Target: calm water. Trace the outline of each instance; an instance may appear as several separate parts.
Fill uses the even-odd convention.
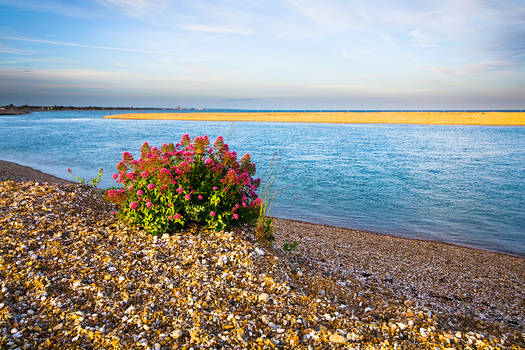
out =
[[[96,177],[99,167],[105,170],[102,187],[113,186],[111,175],[124,150],[136,155],[144,140],[157,147],[166,142],[176,142],[184,132],[194,136],[208,134],[212,140],[221,134],[238,154],[250,153],[258,168],[258,176],[262,177],[274,152],[282,152],[281,168],[287,170],[279,177],[278,187],[284,190],[272,215],[287,218],[394,234],[402,236],[442,241],[525,256],[525,127],[389,125],[270,123],[242,122],[158,121],[101,120],[107,111],[92,111],[36,113],[22,116],[0,116],[0,158],[30,166],[63,178],[68,178],[66,168],[71,167],[75,174],[87,178]]]

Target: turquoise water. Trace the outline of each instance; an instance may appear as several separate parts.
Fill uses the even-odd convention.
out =
[[[401,236],[442,241],[473,247],[525,256],[525,127],[340,124],[307,124],[295,123],[110,120],[100,119],[108,111],[43,112],[20,116],[0,116],[0,158],[30,166],[63,178],[68,178],[66,168],[72,168],[75,174],[87,178],[96,177],[99,167],[105,170],[102,187],[113,186],[111,175],[124,150],[136,155],[144,140],[158,146],[165,142],[178,141],[184,132],[194,136],[208,134],[212,140],[221,134],[238,154],[250,153],[258,168],[258,176],[262,177],[274,152],[282,153],[281,169],[285,170],[278,179],[277,187],[283,190],[272,215],[287,218],[393,234]]]

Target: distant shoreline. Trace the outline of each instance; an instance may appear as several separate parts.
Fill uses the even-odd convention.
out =
[[[357,123],[380,124],[420,124],[443,125],[490,125],[513,126],[525,125],[525,112],[423,112],[415,111],[413,112],[251,112],[187,113],[135,113],[108,115],[103,118],[108,119],[125,119],[132,120],[136,119],[153,120],[206,121],[241,121],[264,122],[290,122],[313,123]]]

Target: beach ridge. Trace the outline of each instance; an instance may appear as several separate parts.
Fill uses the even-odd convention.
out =
[[[418,124],[441,125],[499,125],[518,126],[525,125],[525,112],[245,112],[239,113],[235,112],[219,113],[212,112],[190,113],[136,113],[118,114],[103,116],[107,119],[125,119],[168,120],[215,121],[233,121],[270,122],[330,123],[351,123],[390,124]]]
[[[187,285],[211,276],[193,275],[211,267],[205,261],[216,260],[217,256],[206,254],[204,260],[187,265],[180,260],[190,259],[195,252],[213,246],[213,251],[230,251],[238,259],[257,259],[260,273],[270,272],[276,281],[290,283],[295,293],[307,293],[327,301],[346,305],[343,314],[348,311],[366,325],[373,319],[383,319],[385,312],[398,322],[389,327],[398,327],[397,332],[413,337],[412,330],[419,334],[411,340],[425,344],[429,341],[451,346],[478,341],[477,331],[491,341],[504,334],[508,342],[524,346],[523,339],[525,309],[521,287],[525,284],[525,258],[437,242],[417,240],[283,219],[275,219],[276,241],[272,247],[257,246],[248,232],[212,234],[213,238],[204,232],[180,231],[167,240],[158,240],[135,229],[126,228],[111,217],[109,204],[103,202],[99,191],[83,190],[78,186],[50,176],[10,162],[0,162],[1,199],[3,204],[12,203],[0,215],[0,221],[5,223],[2,255],[5,262],[15,261],[8,257],[11,246],[24,256],[28,252],[19,250],[30,241],[50,242],[48,247],[34,253],[55,256],[57,244],[64,256],[92,250],[88,245],[96,241],[102,254],[110,254],[113,264],[103,267],[89,254],[83,256],[84,268],[96,271],[107,269],[123,276],[128,274],[121,265],[132,266],[135,262],[118,254],[124,246],[126,251],[150,251],[152,245],[164,252],[147,265],[170,259],[170,266],[186,266],[183,275],[190,279]],[[72,259],[68,268],[55,266],[57,261],[47,262],[49,278],[76,265],[79,261]],[[290,254],[280,248],[284,243],[298,241],[300,245]],[[131,306],[126,303],[113,309],[116,315],[126,316]],[[319,320],[327,341],[330,337],[331,323]],[[113,282],[95,272],[98,288]],[[8,262],[0,272],[14,277],[13,268]],[[74,275],[73,286],[81,286],[84,277]],[[34,226],[33,220],[40,221],[38,232],[23,228]],[[161,292],[149,285],[144,286],[152,296]],[[383,339],[402,342],[404,338],[393,338],[384,332]],[[109,302],[119,303],[118,296],[109,296]],[[16,277],[21,280],[28,277],[21,270]],[[144,294],[142,302],[146,306],[150,299]],[[270,297],[273,292],[264,292],[260,298]],[[343,342],[352,343],[349,332]],[[223,247],[223,243],[232,241],[236,244]],[[6,164],[10,166],[9,172],[2,171]],[[191,246],[200,240],[199,249]],[[290,298],[275,291],[280,298]],[[31,178],[36,174],[39,185]],[[48,228],[41,226],[49,219]],[[89,313],[100,312],[90,307]],[[155,304],[164,303],[155,297]],[[180,333],[189,335],[189,328]],[[181,249],[189,251],[180,256]],[[423,327],[425,338],[419,333]],[[47,236],[51,231],[56,237]],[[149,309],[140,307],[147,314]]]

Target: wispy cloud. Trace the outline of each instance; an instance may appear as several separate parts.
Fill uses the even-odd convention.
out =
[[[0,36],[0,39],[15,41],[29,42],[36,43],[51,45],[63,46],[76,47],[96,49],[117,51],[132,52],[136,53],[157,54],[169,55],[172,53],[155,51],[137,49],[133,48],[127,48],[107,46],[93,45],[81,43],[69,42],[58,41],[30,38],[18,37]]]
[[[505,60],[498,60],[496,61],[489,61],[473,62],[459,65],[451,66],[434,66],[430,68],[430,71],[434,73],[452,74],[460,76],[478,75],[482,74],[484,75],[488,73],[498,73],[507,72],[515,68],[515,66],[512,62]],[[420,68],[424,70],[421,66]]]
[[[35,0],[26,0],[22,1],[16,0],[0,0],[0,5],[3,5],[18,8],[23,10],[27,10],[54,14],[70,18],[80,18],[87,19],[102,18],[106,17],[103,13],[91,11],[88,8],[75,5],[70,2],[65,3],[60,1],[52,0],[41,1]]]
[[[428,47],[438,47],[433,38],[429,35],[423,32],[419,29],[414,29],[407,34],[414,39],[417,46]]]
[[[357,10],[356,12],[352,2],[335,2],[308,0],[287,0],[285,1],[292,10],[297,12],[320,26],[324,28],[335,30],[342,30],[353,27],[359,26],[363,26],[365,21],[365,16]]]
[[[30,63],[37,64],[51,63],[54,64],[77,64],[82,62],[79,60],[75,60],[62,57],[36,57],[32,58],[23,58],[11,60],[7,60],[0,63],[0,65],[17,65]]]
[[[188,31],[199,32],[211,33],[222,34],[229,34],[246,35],[250,35],[254,33],[254,31],[247,29],[239,28],[235,28],[223,26],[219,26],[197,25],[186,25],[181,27],[183,29]]]
[[[16,48],[0,44],[0,53],[3,53],[15,55],[31,55],[31,53],[29,51]]]
[[[104,5],[123,11],[126,15],[134,17],[147,17],[156,14],[161,14],[163,10],[167,7],[167,2],[164,0],[158,0],[154,1],[150,0],[100,0]]]

